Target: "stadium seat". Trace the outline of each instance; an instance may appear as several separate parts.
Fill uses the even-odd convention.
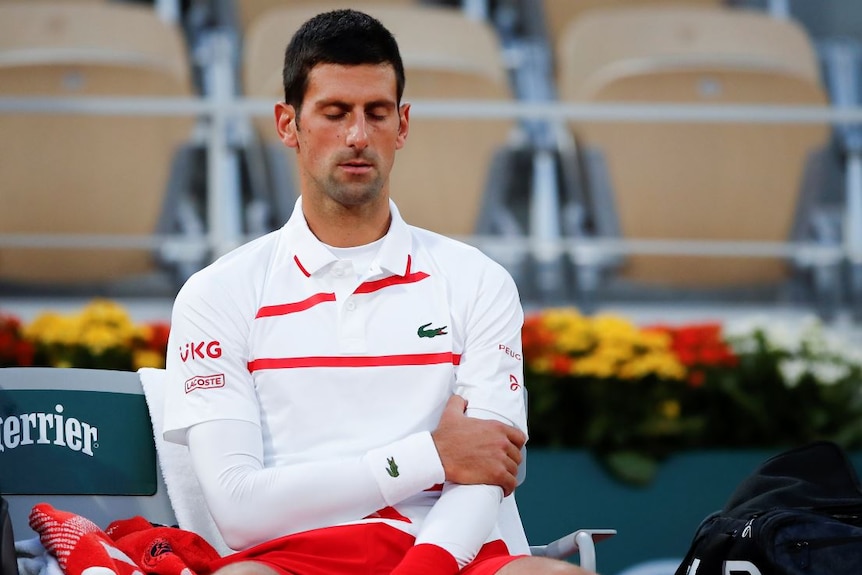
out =
[[[814,164],[808,162],[829,142],[828,124],[770,124],[686,120],[675,122],[582,121],[569,123],[586,164],[592,231],[597,237],[639,240],[786,242],[813,238],[811,234],[817,187],[811,184]],[[761,13],[723,8],[653,7],[591,11],[568,26],[556,48],[560,65],[560,98],[565,102],[590,103],[741,105],[827,105],[828,99],[820,79],[815,50],[803,30],[790,21],[773,19]],[[772,286],[785,282],[794,272],[791,258],[627,255],[613,277],[636,286],[690,289],[719,289]],[[834,279],[832,268],[820,271]],[[606,263],[613,266],[619,261],[610,257]]]
[[[303,5],[310,6],[321,5],[315,0],[233,0],[233,10],[235,17],[237,27],[241,35],[245,35],[259,17],[270,10],[289,6],[294,7],[298,7]],[[421,0],[370,0],[370,3],[386,5],[408,5],[417,3]]]
[[[0,246],[0,281],[11,284],[52,286],[99,285],[153,274],[161,268],[152,246],[119,249],[126,235],[145,239],[174,229],[179,197],[188,178],[181,149],[190,140],[195,118],[189,115],[127,116],[97,111],[93,114],[75,112],[72,108],[89,109],[78,99],[99,97],[138,98],[157,97],[186,98],[194,96],[185,42],[179,28],[161,21],[151,8],[117,2],[0,2],[0,96],[15,98],[62,98],[56,110],[50,108],[0,114],[0,234],[53,234],[97,236],[102,246],[78,248]]]
[[[164,369],[144,368],[137,372],[72,368],[0,368],[0,419],[16,422],[0,438],[0,489],[7,501],[15,540],[29,539],[34,535],[28,525],[28,514],[34,505],[44,501],[59,509],[81,515],[104,529],[112,521],[140,515],[154,523],[178,526],[202,536],[222,554],[230,553],[207,510],[200,487],[193,473],[185,447],[165,442],[161,436]],[[549,544],[529,547],[531,554],[563,558],[578,554],[581,565],[594,569],[596,564],[595,543],[615,534],[614,529],[586,529],[573,532]],[[35,414],[33,421],[46,416],[64,430],[47,425],[24,432],[17,422],[27,421],[26,414]],[[505,509],[518,513],[513,505]]]
[[[509,119],[422,117],[420,107],[415,106],[412,113],[408,143],[398,152],[391,180],[391,194],[408,222],[447,235],[466,236],[505,228],[510,219],[500,198],[511,177],[509,164],[503,160],[516,121]],[[399,43],[407,75],[404,100],[489,100],[512,103],[513,99],[497,36],[488,23],[468,19],[456,8],[348,3],[350,7],[363,10],[377,17],[392,31]],[[313,6],[270,10],[251,27],[244,41],[243,68],[244,92],[247,96],[275,101],[283,98],[281,71],[284,48],[293,32],[307,19],[326,8],[346,4],[315,2]],[[275,156],[283,162],[291,156],[278,141],[271,118],[260,120],[259,131],[265,141],[275,145]],[[296,190],[295,185],[292,192],[277,192],[274,201],[288,197],[287,209],[292,208]],[[276,180],[286,177],[287,169],[279,167],[274,170]]]
[[[591,10],[620,8],[625,9],[635,7],[648,8],[666,6],[717,6],[723,4],[726,0],[541,0],[541,5],[546,38],[551,46],[558,46],[567,27]]]

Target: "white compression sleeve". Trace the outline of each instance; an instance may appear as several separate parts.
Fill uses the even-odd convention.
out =
[[[422,529],[416,540],[416,544],[429,543],[439,546],[451,554],[462,568],[475,557],[496,524],[500,504],[503,498],[503,491],[499,486],[479,485],[462,485],[446,483],[440,498],[428,514]]]
[[[460,568],[472,561],[496,525],[504,491],[499,486],[483,485],[462,485],[446,483],[442,494],[428,515],[416,540],[416,544],[427,543],[439,546],[454,556]],[[487,411],[468,408],[466,415],[483,419],[494,419],[512,425],[507,419]]]
[[[388,487],[379,483],[373,470],[386,464],[378,460],[374,450],[363,456],[266,468],[263,464],[263,448],[260,429],[252,423],[236,420],[216,420],[193,425],[187,434],[192,463],[212,515],[226,543],[234,549],[241,549],[286,534],[360,519],[388,505],[387,498],[393,503]],[[413,435],[389,445],[386,454],[405,454],[398,461],[424,461],[413,470],[402,464],[400,477],[416,486],[406,497],[443,481],[443,471],[429,432]],[[417,452],[428,454],[417,458]]]

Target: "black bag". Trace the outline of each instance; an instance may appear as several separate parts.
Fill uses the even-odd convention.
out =
[[[833,442],[819,441],[781,453],[767,460],[738,486],[723,509],[708,516],[697,529],[691,547],[675,575],[862,575],[862,492],[856,472],[844,452]]]
[[[11,521],[8,510],[8,505],[6,500],[0,496],[0,575],[18,575],[17,560],[14,545],[14,538]]]

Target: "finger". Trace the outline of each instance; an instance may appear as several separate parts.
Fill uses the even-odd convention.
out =
[[[526,435],[522,431],[515,427],[511,426],[507,426],[506,430],[506,434],[509,441],[513,444],[519,449],[523,447],[526,442]]]
[[[519,465],[510,459],[505,463],[507,473],[516,480],[517,479],[518,469]]]
[[[516,466],[520,464],[522,459],[522,454],[521,450],[510,443],[506,450],[506,454],[509,460],[513,462]]]
[[[500,486],[504,492],[504,496],[510,495],[515,489],[516,485],[516,481],[514,476],[509,476],[507,481],[503,482],[504,484]]]
[[[448,400],[446,405],[444,409],[444,413],[450,413],[459,415],[463,414],[466,409],[466,400],[462,397],[458,395],[452,395]]]

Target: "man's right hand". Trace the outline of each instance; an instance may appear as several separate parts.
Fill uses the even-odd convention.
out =
[[[431,434],[444,469],[446,480],[457,484],[483,484],[500,486],[508,496],[516,487],[516,477],[521,458],[521,449],[527,440],[525,434],[517,428],[498,421],[484,420],[465,416],[466,401],[458,395],[453,395],[445,407],[437,427]]]

